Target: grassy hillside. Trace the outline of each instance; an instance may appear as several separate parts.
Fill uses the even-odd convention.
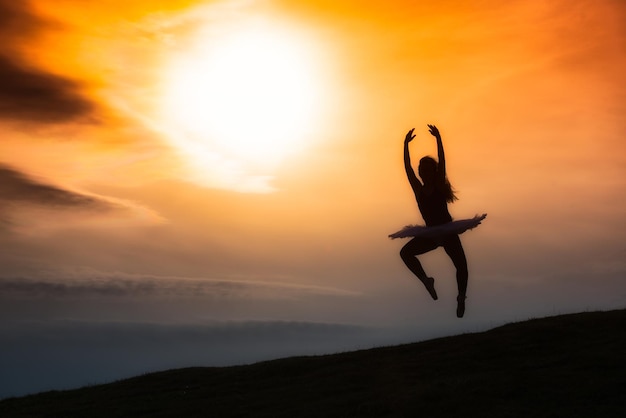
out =
[[[0,417],[61,417],[74,416],[95,417],[136,416],[193,417],[439,417],[626,417],[626,310],[565,315],[511,324],[485,332],[438,339],[419,343],[324,356],[290,358],[244,366],[217,368],[191,368],[154,373],[114,383],[61,392],[51,392],[0,401]]]

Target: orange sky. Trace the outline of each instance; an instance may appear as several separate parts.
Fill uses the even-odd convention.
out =
[[[626,132],[626,8],[622,1],[392,1],[101,1],[57,0],[0,3],[0,35],[8,41],[0,57],[0,200],[0,240],[6,249],[0,257],[4,278],[64,282],[69,277],[87,287],[118,279],[141,283],[143,276],[180,284],[181,301],[171,296],[170,319],[193,321],[199,318],[296,320],[420,327],[425,322],[441,324],[441,333],[478,329],[482,324],[579,309],[604,309],[624,306],[626,171],[624,136]],[[438,124],[446,149],[449,176],[461,199],[449,208],[456,219],[488,212],[484,225],[462,236],[470,266],[468,317],[463,329],[453,317],[454,272],[443,252],[425,255],[424,265],[440,282],[444,301],[434,307],[397,256],[401,243],[386,236],[404,225],[421,221],[402,166],[402,141],[407,130],[416,127],[413,158],[437,152],[425,124]],[[166,91],[182,77],[172,69],[185,62],[212,70],[205,57],[247,29],[262,28],[251,37],[276,31],[278,48],[289,51],[281,68],[259,60],[240,65],[245,72],[267,68],[279,79],[258,79],[271,86],[260,101],[249,91],[253,113],[239,112],[226,132],[260,147],[252,156],[231,155],[202,126],[218,122],[201,110],[212,108],[206,77],[195,75],[199,93],[182,113],[199,115],[194,131],[167,113]],[[188,305],[190,280],[272,285],[278,301],[266,307],[267,293],[251,287],[243,296],[206,307],[200,298]],[[99,308],[63,312],[63,316],[134,319],[138,313],[114,313],[106,297]],[[300,83],[315,87],[290,96],[279,88],[297,65]],[[148,302],[139,318],[162,319]],[[283,143],[272,142],[272,131],[287,133]],[[259,127],[258,114],[269,121],[269,134]],[[310,90],[313,95],[307,107],[298,101]],[[275,113],[295,111],[309,109],[282,119]],[[285,146],[285,152],[255,158]],[[50,306],[49,316],[59,315],[52,300]]]

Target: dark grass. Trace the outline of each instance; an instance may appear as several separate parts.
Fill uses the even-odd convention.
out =
[[[324,356],[290,358],[242,366],[215,368],[189,368],[149,374],[113,383],[60,392],[55,391],[0,401],[0,417],[196,417],[537,417],[626,417],[626,309],[607,312],[591,312],[538,319],[508,325],[485,332],[444,338],[418,343]]]

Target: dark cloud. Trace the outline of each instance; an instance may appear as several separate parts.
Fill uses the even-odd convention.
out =
[[[0,117],[7,119],[45,123],[63,122],[88,115],[94,106],[90,101],[80,95],[80,86],[74,81],[35,69],[25,67],[7,57],[0,55]]]
[[[58,75],[50,74],[43,70],[26,65],[25,60],[21,53],[23,47],[33,40],[35,35],[41,30],[56,27],[57,23],[41,18],[31,10],[27,1],[12,1],[0,0],[0,37],[3,42],[0,58],[0,118],[12,120],[45,123],[56,123],[70,120],[88,115],[94,106],[90,101],[81,95],[79,83]]]
[[[0,164],[0,203],[5,207],[12,204],[23,205],[33,205],[48,208],[77,208],[100,211],[107,211],[121,208],[121,206],[96,197],[86,195],[68,190],[52,185],[37,181],[16,170]]]
[[[26,0],[21,1],[9,0],[0,0],[0,34],[7,40],[14,41],[30,36],[40,28],[52,24],[52,22],[46,20],[36,15],[32,10],[30,6],[30,2]],[[8,46],[10,49],[10,43]]]

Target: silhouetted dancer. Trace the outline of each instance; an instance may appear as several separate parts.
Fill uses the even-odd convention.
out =
[[[419,163],[418,172],[422,182],[416,176],[410,161],[409,144],[415,137],[413,128],[407,134],[404,141],[404,163],[407,176],[416,198],[420,212],[427,226],[407,226],[400,231],[390,235],[391,238],[413,237],[400,251],[401,258],[407,266],[422,282],[434,300],[438,299],[434,284],[434,279],[428,276],[416,256],[433,250],[441,246],[449,256],[456,268],[456,277],[458,289],[457,306],[456,315],[460,318],[464,316],[468,277],[468,272],[465,254],[458,235],[477,226],[485,218],[486,214],[469,219],[453,221],[448,209],[448,203],[457,199],[446,174],[446,165],[444,151],[441,136],[436,126],[428,125],[430,133],[435,137],[437,142],[438,162],[433,158],[428,156],[422,158]]]

